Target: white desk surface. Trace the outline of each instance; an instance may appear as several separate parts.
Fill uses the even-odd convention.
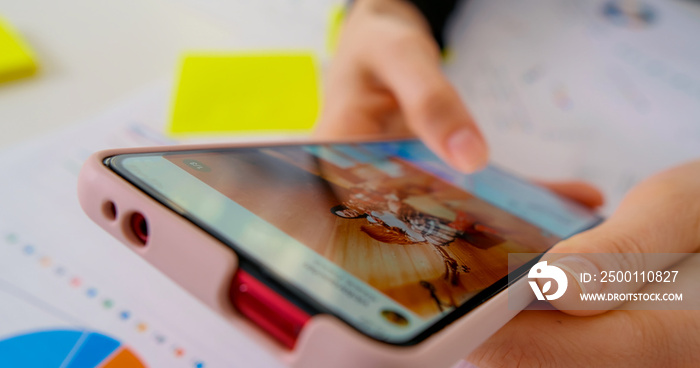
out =
[[[96,115],[152,82],[174,78],[180,53],[190,50],[229,50],[280,47],[322,49],[326,16],[330,1],[305,1],[271,0],[248,2],[243,1],[139,0],[126,0],[115,2],[97,2],[86,0],[47,1],[43,0],[0,0],[0,16],[13,25],[35,52],[41,71],[35,76],[0,85],[0,149],[51,132]]]

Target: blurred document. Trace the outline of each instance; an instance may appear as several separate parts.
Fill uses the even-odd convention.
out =
[[[451,30],[454,59],[445,68],[488,138],[494,160],[529,177],[585,179],[599,186],[608,197],[607,213],[614,209],[622,196],[637,182],[665,168],[700,156],[700,50],[696,35],[700,34],[700,2],[680,0],[571,0],[473,0],[466,3]]]
[[[155,87],[112,111],[60,134],[39,139],[0,154],[5,170],[0,179],[0,189],[4,194],[0,199],[0,366],[113,367],[121,366],[146,367],[273,367],[282,365],[270,353],[225,321],[109,235],[86,217],[79,206],[76,189],[78,171],[89,154],[100,149],[175,143],[162,135],[168,103],[168,90],[164,87]]]

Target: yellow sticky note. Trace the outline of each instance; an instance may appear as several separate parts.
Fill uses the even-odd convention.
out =
[[[310,53],[267,53],[187,55],[183,58],[169,130],[174,135],[198,133],[209,134],[240,132],[309,132],[317,120],[320,105],[319,98],[318,73],[314,56]]]
[[[22,41],[16,32],[11,28],[9,24],[0,19],[0,82],[3,82],[28,76],[34,74],[37,69],[37,65],[29,49]]]
[[[328,23],[328,28],[326,40],[326,46],[329,53],[333,54],[336,50],[342,28],[346,14],[346,9],[345,5],[339,4],[335,4],[331,10]]]

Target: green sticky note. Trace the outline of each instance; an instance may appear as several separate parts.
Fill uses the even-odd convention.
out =
[[[318,118],[320,102],[319,98],[318,71],[313,53],[288,53],[195,54],[186,55],[182,61],[169,130],[172,135],[196,134],[290,132],[302,133],[310,131]]]
[[[22,41],[18,34],[11,28],[9,24],[0,19],[0,82],[12,80],[32,75],[37,71],[37,64],[30,50]]]

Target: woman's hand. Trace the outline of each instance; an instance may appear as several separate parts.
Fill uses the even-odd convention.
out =
[[[327,76],[323,115],[316,134],[321,138],[342,139],[353,137],[416,135],[437,154],[457,169],[467,172],[475,171],[486,163],[488,151],[482,136],[456,91],[446,79],[440,68],[440,53],[421,14],[409,3],[399,0],[357,0],[353,5],[342,32],[337,53]],[[583,317],[559,311],[524,311],[469,356],[469,360],[481,368],[496,367],[625,367],[696,366],[700,358],[700,311],[614,310]],[[696,252],[700,243],[700,162],[695,162],[660,174],[639,185],[629,194],[616,213],[602,225],[560,243],[550,253],[651,253]],[[560,185],[549,188],[589,205],[599,204],[600,197],[586,188]],[[562,300],[555,304],[558,308],[579,314],[573,301]],[[663,265],[651,264],[655,268]]]
[[[488,151],[482,136],[458,94],[441,71],[440,51],[430,32],[427,22],[416,8],[408,2],[400,0],[358,0],[353,4],[342,31],[338,49],[327,76],[325,93],[324,108],[316,136],[323,139],[344,139],[350,137],[378,136],[393,137],[415,134],[434,152],[457,169],[466,172],[472,172],[485,165],[488,157]]]
[[[696,367],[700,359],[700,309],[686,311],[655,310],[575,311],[580,300],[558,300],[552,303],[561,310],[572,310],[568,313],[557,311],[523,311],[469,356],[468,360],[480,368],[501,367]],[[577,253],[595,268],[607,269],[597,263],[601,260],[585,253],[629,253],[639,255],[654,253],[696,253],[700,245],[700,160],[659,174],[641,183],[630,192],[614,215],[601,225],[557,244],[547,256],[556,261],[557,253]],[[657,264],[659,257],[635,257],[637,269],[663,270],[671,264]],[[567,194],[584,203],[595,203],[585,198],[595,198],[590,194],[580,193],[575,188],[558,186],[551,189]],[[683,286],[683,290],[700,293],[696,281],[700,275],[700,270],[696,267],[682,270],[696,274],[690,277],[692,283]],[[578,287],[570,276],[569,288]],[[571,314],[596,314],[585,317]],[[569,267],[575,270],[584,263]],[[696,294],[683,297],[697,298]]]

